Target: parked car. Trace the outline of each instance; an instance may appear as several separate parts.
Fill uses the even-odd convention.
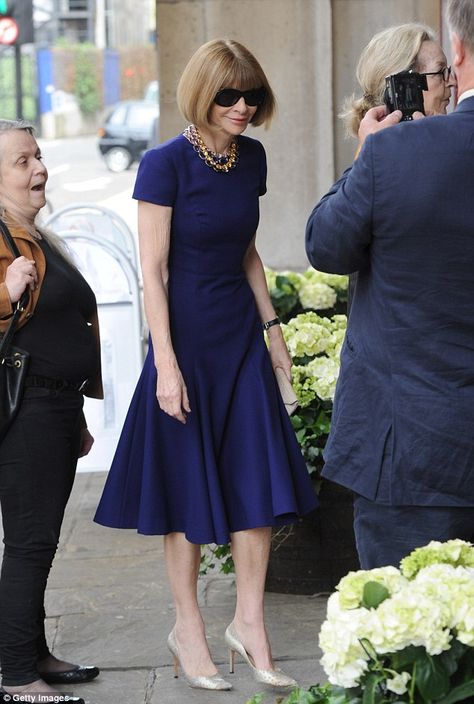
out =
[[[145,89],[144,94],[144,100],[151,102],[157,103],[158,101],[159,85],[157,79],[148,83]]]
[[[154,137],[157,132],[157,121],[159,117],[159,104],[143,100],[135,101],[121,101],[111,108],[106,114],[105,119],[97,134],[99,139],[98,148],[109,170],[116,172],[127,170],[134,161],[139,161],[143,153],[154,141]]]

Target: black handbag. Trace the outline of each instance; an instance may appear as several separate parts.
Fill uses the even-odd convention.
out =
[[[12,345],[12,339],[15,332],[18,320],[29,298],[27,289],[18,302],[16,306],[9,325],[0,342],[0,442],[2,441],[18,411],[22,402],[25,378],[27,373],[30,356],[28,352]],[[0,218],[0,229],[5,240],[15,258],[21,256],[19,251],[5,223]]]

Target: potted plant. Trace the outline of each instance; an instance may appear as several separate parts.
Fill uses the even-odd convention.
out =
[[[328,602],[326,619],[321,628],[319,642],[323,655],[321,661],[330,684],[312,686],[307,690],[296,688],[282,704],[451,704],[474,701],[474,545],[460,540],[451,540],[444,543],[433,541],[426,546],[415,550],[402,561],[399,568],[386,567],[365,571],[351,572],[341,580]],[[264,704],[264,694],[258,694],[246,704]]]

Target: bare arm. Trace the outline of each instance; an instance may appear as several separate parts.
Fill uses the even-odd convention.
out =
[[[263,266],[259,255],[255,246],[255,237],[254,237],[246,253],[244,260],[244,269],[250,286],[254,294],[258,310],[263,323],[277,317],[271,301],[266,282]],[[291,370],[292,362],[286,346],[280,326],[276,325],[270,328],[267,332],[269,341],[269,350],[273,368],[282,367],[289,380],[291,377]]]
[[[184,424],[186,421],[186,415],[190,410],[186,387],[174,353],[170,331],[168,301],[168,262],[170,239],[172,208],[140,201],[138,205],[138,222],[141,268],[143,273],[145,311],[153,344],[155,365],[158,372],[156,396],[161,409]]]

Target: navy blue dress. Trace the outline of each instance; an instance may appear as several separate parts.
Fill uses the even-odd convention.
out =
[[[307,470],[276,384],[254,297],[242,267],[243,258],[257,228],[259,217],[258,197],[266,192],[266,164],[264,148],[257,140],[239,136],[239,162],[229,173],[219,173],[209,168],[182,134],[148,152],[141,161],[133,198],[173,208],[169,262],[169,314],[173,346],[188,392],[191,410],[185,426],[160,410],[156,397],[156,371],[151,344],[130,408],[95,518],[98,523],[117,528],[135,528],[142,534],[184,532],[189,542],[227,544],[231,532],[263,526],[277,526],[295,521],[298,516],[315,508],[317,502]]]

